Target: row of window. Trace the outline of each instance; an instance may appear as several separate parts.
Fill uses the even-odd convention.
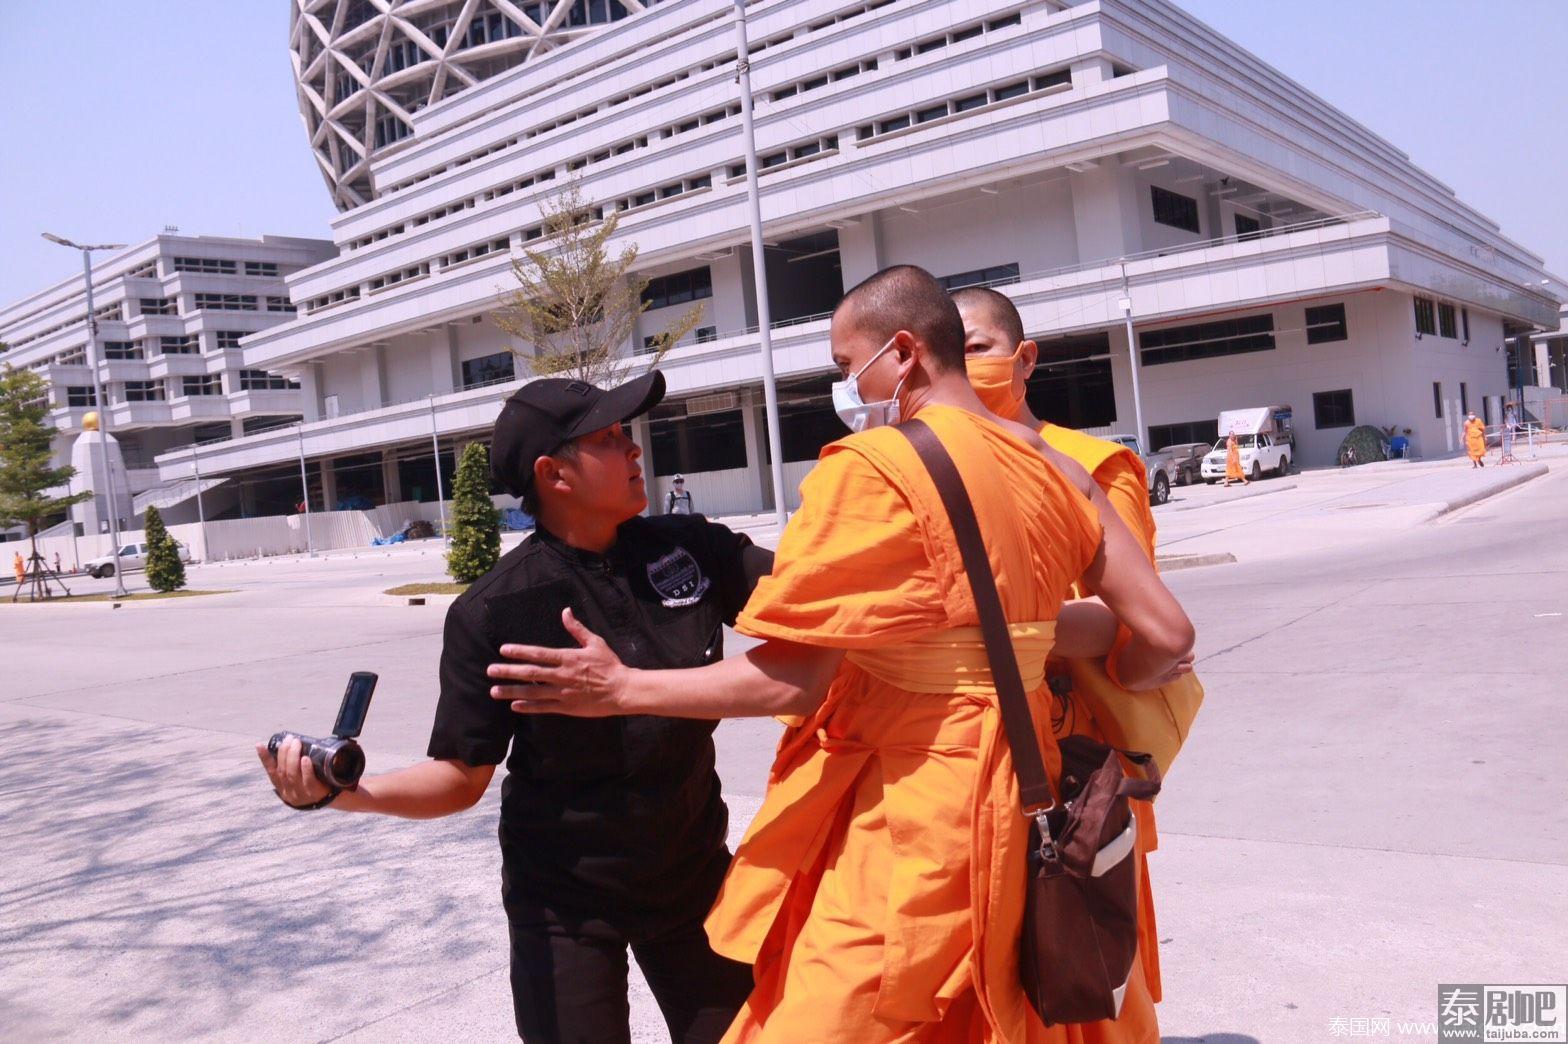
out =
[[[817,156],[836,154],[839,148],[839,139],[836,134],[810,139],[787,146],[776,151],[759,156],[757,162],[759,175],[791,162]],[[730,164],[728,168],[728,177],[733,180],[745,177],[746,167],[744,162]]]
[[[369,282],[368,287],[371,292],[406,281],[428,275],[430,270],[429,262],[426,262],[391,273],[376,277]]]
[[[1276,347],[1273,315],[1270,313],[1146,331],[1139,333],[1140,358],[1143,365],[1156,365],[1272,350]],[[1308,345],[1348,340],[1348,326],[1343,302],[1305,308],[1305,332]]]
[[[979,36],[985,32],[990,32],[1021,25],[1021,11],[996,18],[963,26],[943,34],[923,39],[908,47],[897,50],[894,56],[896,60],[904,60],[914,56],[926,54]]]
[[[694,329],[694,343],[699,344],[713,343],[718,340],[718,332],[716,326],[704,326]],[[656,350],[661,340],[661,335],[644,335],[641,347],[635,350],[635,354],[647,354]]]
[[[1151,186],[1151,191],[1154,222],[1196,234],[1201,232],[1198,203],[1196,199],[1158,186]],[[1238,223],[1238,235],[1241,230]]]
[[[865,140],[903,130],[909,127],[938,120],[1032,94],[1060,91],[1071,84],[1070,70],[1061,69],[918,106],[903,112],[887,115],[857,128],[857,140]]]
[[[247,276],[276,278],[279,274],[278,263],[246,260],[242,262],[226,259],[176,256],[173,260],[174,272],[206,274],[222,274],[229,275],[240,274],[239,266],[243,263],[243,274]]]
[[[615,210],[622,212],[650,205],[658,201],[675,197],[691,191],[710,188],[712,184],[711,175],[706,174],[671,183],[644,192],[640,192],[617,200],[614,205]]]
[[[1003,285],[1016,282],[1020,279],[1020,265],[1015,262],[941,277],[937,280],[945,290],[952,291],[966,287]]]
[[[648,309],[656,309],[678,305],[713,297],[713,288],[711,268],[704,266],[698,268],[672,273],[650,279],[642,293],[642,301]]]
[[[107,340],[102,343],[103,357],[108,360],[125,361],[145,360],[151,355],[177,355],[200,354],[202,350],[200,335],[195,334],[177,336],[165,336],[154,339],[138,340]],[[68,366],[87,366],[85,346],[78,346],[38,363],[39,369],[49,365]],[[250,331],[219,330],[214,332],[218,350],[238,348],[240,339]]]
[[[259,311],[258,297],[254,295],[199,292],[194,295],[194,305],[197,310],[245,311]]]
[[[1470,340],[1470,325],[1467,307],[1458,309],[1458,322],[1456,322],[1456,307],[1449,302],[1435,302],[1430,298],[1418,295],[1413,298],[1416,331],[1418,336],[1427,335],[1437,335],[1447,339],[1459,338],[1462,325],[1462,344],[1468,344]]]
[[[239,374],[238,385],[241,390],[293,390],[299,387],[298,382],[261,370],[242,370]],[[146,402],[167,401],[169,384],[163,380],[129,380],[124,382],[124,402]],[[186,375],[179,379],[180,394],[184,396],[215,396],[224,394],[221,374]],[[98,405],[92,386],[67,386],[67,405],[71,407],[90,407]]]

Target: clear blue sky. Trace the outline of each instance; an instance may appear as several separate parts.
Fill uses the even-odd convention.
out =
[[[0,81],[0,302],[8,302],[80,269],[77,256],[38,238],[41,231],[103,242],[136,242],[172,224],[187,233],[328,235],[327,221],[335,214],[308,150],[294,95],[287,46],[287,0],[0,0],[0,38],[6,50]],[[1568,213],[1563,186],[1568,169],[1568,94],[1563,90],[1562,49],[1568,41],[1568,0],[1180,0],[1183,7],[1386,138],[1562,274],[1568,277]]]

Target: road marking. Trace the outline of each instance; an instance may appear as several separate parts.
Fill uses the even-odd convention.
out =
[[[1540,618],[1561,617],[1565,614],[1561,612],[1548,612],[1544,613],[1540,613],[1534,614],[1535,618]]]

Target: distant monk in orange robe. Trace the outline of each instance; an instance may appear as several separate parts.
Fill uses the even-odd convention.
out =
[[[1116,657],[1124,684],[1150,688],[1181,672],[1194,640],[1191,624],[1090,476],[1021,425],[996,419],[982,407],[964,373],[962,320],[940,284],[919,268],[901,266],[879,273],[847,294],[831,321],[832,357],[847,380],[836,386],[835,405],[859,432],[827,447],[801,487],[802,505],[782,534],[772,576],[762,579],[735,628],[765,641],[743,655],[696,670],[634,671],[620,664],[601,641],[564,616],[579,650],[507,646],[490,676],[503,681],[493,692],[520,713],[790,716],[763,804],[742,842],[707,927],[716,951],[755,965],[756,986],[726,1041],[824,1043],[1159,1040],[1147,990],[1129,994],[1112,1037],[1102,1023],[1046,1028],[1034,1017],[1019,983],[1018,953],[1024,904],[1027,831],[969,585],[939,493],[904,435],[883,425],[917,415],[942,439],[973,501],[1027,686],[1039,711],[1037,730],[1049,771],[1057,775],[1061,762],[1047,719],[1046,655],[1105,656],[1121,620],[1133,635]],[[1062,603],[1078,579],[1086,578],[1116,615],[1094,602]]]
[[[1157,526],[1150,507],[1144,463],[1130,448],[1035,418],[1026,401],[1026,382],[1036,366],[1038,347],[1025,337],[1021,316],[1010,298],[994,289],[974,287],[952,293],[965,325],[967,371],[981,401],[994,414],[1038,430],[1046,442],[1085,467],[1152,564]],[[1131,804],[1137,823],[1136,841],[1140,857],[1139,955],[1143,970],[1143,982],[1153,1001],[1160,1001],[1162,993],[1158,955],[1158,935],[1146,856],[1157,848],[1154,809],[1150,802],[1138,801]],[[1105,743],[1103,731],[1083,707],[1075,705],[1070,709],[1059,707],[1056,716],[1070,731],[1084,733]],[[1053,661],[1049,675],[1061,673]],[[1128,989],[1136,989],[1139,984],[1135,979]]]
[[[1485,425],[1474,412],[1470,412],[1464,427],[1465,438],[1467,453],[1472,463],[1473,468],[1484,467],[1484,458],[1486,450],[1485,433]]]

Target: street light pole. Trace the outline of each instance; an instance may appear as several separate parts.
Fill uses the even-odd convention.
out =
[[[1132,316],[1132,302],[1126,268],[1126,261],[1119,262],[1121,272],[1122,294],[1121,304],[1124,316],[1125,329],[1128,345],[1130,370],[1138,445],[1140,452],[1147,454],[1152,450],[1147,444],[1147,435],[1144,427],[1143,406],[1141,397],[1139,352],[1135,334]]]
[[[303,435],[303,420],[297,427],[300,471],[302,487],[302,501],[304,509],[304,523],[307,539],[307,549],[309,557],[315,557],[311,527],[309,496],[305,451]]]
[[[777,522],[782,531],[787,519],[784,486],[779,410],[771,340],[771,319],[769,306],[758,180],[758,164],[754,133],[753,103],[749,73],[749,51],[744,0],[734,0],[736,20],[737,66],[740,91],[751,241],[768,439],[768,452]]]
[[[440,469],[440,455],[435,403],[435,397],[433,394],[428,398],[433,450],[433,461],[438,497],[438,516],[441,523],[442,535],[445,542],[450,546],[450,541],[444,508],[444,491]]]
[[[199,467],[199,444],[192,442],[192,462],[196,489],[195,492],[198,511],[198,518],[202,549],[202,562],[206,561],[208,557],[208,550],[203,501],[202,496],[202,485]]]
[[[100,465],[103,472],[106,489],[103,495],[107,507],[114,565],[115,593],[116,597],[125,597],[127,593],[123,580],[120,558],[120,539],[117,513],[113,496],[113,484],[107,445],[109,435],[108,428],[107,403],[103,389],[97,352],[97,323],[94,314],[91,255],[93,251],[122,249],[124,244],[81,245],[50,233],[42,233],[44,239],[80,251],[82,256],[85,287],[87,340],[85,352],[91,372],[98,419]]]

